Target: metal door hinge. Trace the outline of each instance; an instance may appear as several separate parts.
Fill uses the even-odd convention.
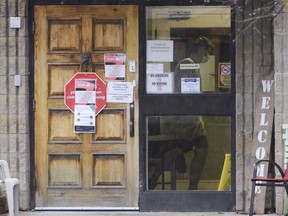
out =
[[[36,178],[34,176],[33,181],[33,190],[36,191]]]
[[[32,34],[36,33],[35,32],[35,22],[32,22]]]
[[[33,105],[32,103],[33,108],[32,106],[33,112],[35,112],[36,106],[35,108],[35,103],[36,103],[34,99],[33,100]]]

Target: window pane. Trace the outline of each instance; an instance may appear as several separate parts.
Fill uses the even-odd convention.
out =
[[[231,118],[227,116],[208,116],[185,115],[181,116],[153,116],[147,117],[148,132],[147,137],[147,164],[148,190],[216,190],[221,191],[226,190],[230,190],[230,156],[231,150],[230,146],[231,140]]]
[[[230,32],[231,16],[230,7],[215,7],[187,6],[183,7],[170,6],[162,7],[147,7],[146,11],[147,35],[146,93],[150,94],[188,94],[211,93],[229,93],[231,86],[230,47]]]

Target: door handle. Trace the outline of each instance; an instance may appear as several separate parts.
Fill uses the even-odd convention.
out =
[[[134,102],[133,102],[131,103],[130,104],[130,137],[134,137],[135,134],[134,129]]]

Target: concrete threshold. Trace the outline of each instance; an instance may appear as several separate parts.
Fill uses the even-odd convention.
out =
[[[92,216],[223,216],[248,215],[243,213],[229,212],[150,212],[128,211],[37,211],[33,210],[35,211],[21,211],[20,214],[22,216],[85,216],[83,215]],[[275,216],[278,214],[272,214],[258,215],[257,213],[257,216]]]

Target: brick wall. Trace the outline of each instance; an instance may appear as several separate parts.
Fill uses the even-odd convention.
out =
[[[6,160],[9,164],[12,177],[17,177],[20,181],[20,205],[21,209],[27,209],[29,205],[29,153],[29,108],[28,104],[29,100],[28,76],[28,62],[29,58],[28,45],[29,40],[28,35],[28,9],[27,4],[28,0],[8,0],[4,1],[0,1],[0,87],[0,158]],[[21,29],[13,29],[9,28],[9,17],[16,16],[21,17]],[[21,75],[21,87],[14,87],[14,76],[17,74]]]

